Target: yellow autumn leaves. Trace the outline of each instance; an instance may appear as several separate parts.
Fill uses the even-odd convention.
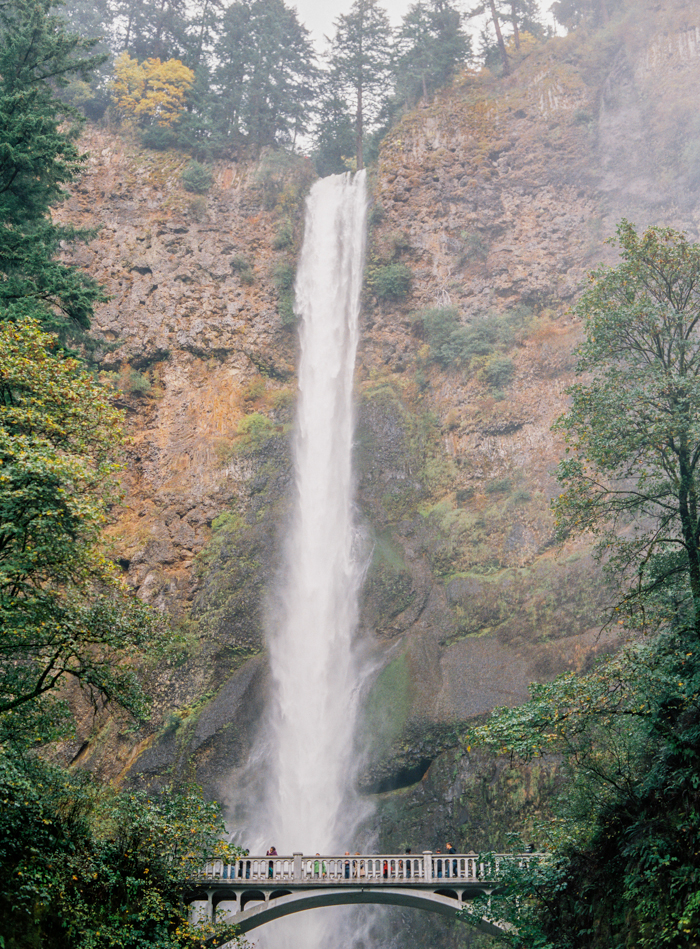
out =
[[[184,110],[187,94],[194,81],[194,72],[177,59],[171,59],[164,62],[156,58],[150,58],[141,63],[124,52],[115,60],[115,77],[112,83],[112,95],[117,113],[124,118],[134,120],[141,125],[155,124],[162,127],[170,127],[174,125]]]

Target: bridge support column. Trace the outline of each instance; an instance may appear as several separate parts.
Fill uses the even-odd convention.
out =
[[[214,922],[214,907],[213,902],[214,890],[207,890],[207,902],[206,909],[207,917],[207,922]]]
[[[293,853],[293,876],[294,882],[302,882],[302,853]]]
[[[433,877],[432,851],[423,851],[424,861],[424,877],[425,881],[432,881]]]

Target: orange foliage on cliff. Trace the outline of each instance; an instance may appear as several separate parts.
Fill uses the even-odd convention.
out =
[[[112,83],[112,94],[117,112],[123,117],[136,120],[141,125],[156,124],[162,127],[169,127],[175,124],[184,110],[186,97],[194,81],[194,72],[177,59],[171,59],[163,62],[159,59],[150,58],[141,63],[124,52],[115,60],[115,78]]]

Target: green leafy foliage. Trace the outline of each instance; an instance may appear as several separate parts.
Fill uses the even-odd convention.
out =
[[[249,260],[245,257],[241,255],[235,255],[231,260],[231,267],[234,272],[238,274],[240,279],[243,284],[249,285],[254,282],[254,274],[252,266]]]
[[[680,633],[630,647],[582,677],[567,674],[550,683],[532,687],[532,700],[520,709],[500,709],[484,727],[473,730],[468,740],[525,760],[554,753],[561,757],[568,784],[559,798],[556,818],[539,828],[540,845],[552,854],[545,860],[526,867],[513,862],[500,869],[503,891],[490,909],[497,917],[509,919],[517,928],[502,940],[516,947],[550,946],[554,949],[605,949],[613,945],[695,947],[700,920],[696,896],[700,867],[697,843],[700,821],[700,652]]]
[[[213,182],[213,176],[210,170],[203,165],[196,161],[190,161],[181,174],[181,180],[184,188],[188,191],[197,194],[204,194],[209,191]]]
[[[273,238],[272,243],[273,250],[283,250],[292,246],[294,242],[294,226],[292,220],[286,220],[280,225]]]
[[[395,301],[403,299],[409,294],[413,275],[409,267],[403,263],[391,263],[371,268],[368,274],[368,282],[370,290],[380,301],[391,300]]]
[[[451,366],[469,366],[480,357],[486,357],[486,361],[479,363],[484,371],[482,380],[494,387],[505,385],[511,380],[513,371],[512,362],[498,355],[516,343],[522,330],[527,324],[530,317],[530,310],[525,307],[516,308],[504,314],[490,314],[466,324],[461,323],[457,307],[435,307],[412,314],[413,321],[421,325],[430,349],[430,360],[445,368]]]
[[[343,91],[338,77],[331,72],[322,77],[315,134],[315,164],[318,174],[322,177],[332,174],[346,173],[356,161],[356,143],[355,130],[348,99]]]
[[[641,236],[624,220],[617,230],[622,261],[616,268],[594,271],[591,285],[576,309],[585,322],[586,337],[579,350],[579,371],[589,377],[571,388],[572,406],[557,425],[566,437],[568,457],[558,468],[563,491],[554,505],[560,532],[588,530],[599,537],[599,552],[628,587],[624,604],[627,621],[648,628],[670,616],[692,623],[700,636],[700,510],[698,505],[700,448],[700,248],[672,229],[650,228]]]
[[[273,274],[273,280],[278,293],[278,309],[283,326],[290,327],[296,325],[297,318],[294,309],[294,285],[296,270],[294,264],[290,261],[281,261],[275,267]]]
[[[236,433],[238,440],[236,444],[237,450],[247,453],[257,451],[265,445],[273,436],[277,434],[279,429],[269,417],[259,412],[253,412],[244,417],[237,426]]]
[[[213,105],[213,119],[218,134],[224,141],[235,142],[246,139],[258,149],[276,143],[289,143],[306,130],[316,75],[313,53],[308,31],[298,20],[295,11],[280,0],[254,0],[250,3],[234,2],[225,10],[215,51],[218,64],[214,76],[217,92]]]
[[[621,0],[555,0],[552,6],[552,11],[558,22],[570,30],[584,23],[594,26],[603,26],[608,20],[611,13],[619,9],[622,5]]]
[[[121,414],[109,405],[109,395],[76,360],[57,353],[55,340],[31,321],[0,325],[0,625],[4,633],[0,645],[0,717],[3,731],[27,733],[33,728],[33,717],[46,714],[51,694],[68,678],[77,679],[92,695],[112,698],[136,712],[142,707],[141,689],[129,661],[152,641],[159,625],[153,615],[124,589],[117,572],[100,547],[100,532],[109,506],[119,498],[116,481]]]
[[[510,384],[513,378],[515,371],[515,366],[513,362],[510,358],[495,354],[486,358],[482,366],[477,373],[477,378],[493,389],[500,389]]]
[[[438,88],[446,84],[460,66],[464,66],[471,59],[471,44],[469,38],[462,28],[461,15],[458,9],[445,0],[433,0],[426,2],[420,1],[410,6],[398,30],[395,55],[395,66],[397,95],[402,101],[412,105],[422,98],[427,99]]]
[[[613,946],[696,948],[699,944],[700,818],[700,649],[697,576],[697,463],[700,458],[697,379],[700,368],[700,293],[700,248],[670,229],[650,228],[641,236],[624,220],[617,229],[621,263],[595,271],[578,307],[587,331],[579,350],[579,372],[586,376],[571,389],[571,410],[557,423],[567,440],[567,457],[558,470],[564,490],[554,504],[562,533],[588,531],[600,538],[599,550],[618,584],[619,601],[612,614],[624,629],[644,631],[618,653],[579,677],[569,673],[531,689],[531,701],[517,709],[498,709],[486,724],[473,729],[466,740],[525,761],[548,755],[558,755],[566,781],[555,820],[540,829],[540,841],[551,856],[525,865],[509,860],[497,870],[502,885],[491,907],[473,907],[514,924],[502,939],[511,946],[556,949],[608,949]]]
[[[69,773],[36,758],[0,752],[0,871],[4,883],[0,891],[0,926],[7,949],[32,949],[39,945],[54,949],[199,949],[214,934],[220,940],[235,938],[234,927],[220,925],[191,926],[183,899],[189,881],[209,855],[235,861],[236,850],[223,844],[224,829],[218,805],[203,801],[198,788],[188,788],[178,792],[166,787],[156,798],[143,792],[117,793],[98,784],[88,773]]]
[[[391,73],[391,30],[387,13],[376,0],[355,0],[347,14],[341,14],[336,21],[330,60],[333,94],[336,101],[352,101],[354,107],[355,161],[357,171],[364,166],[364,138],[366,130],[376,123],[388,96]]]

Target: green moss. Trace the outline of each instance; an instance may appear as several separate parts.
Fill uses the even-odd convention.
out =
[[[459,835],[477,851],[504,851],[512,848],[512,834],[518,834],[524,845],[533,844],[536,849],[541,842],[538,838],[538,824],[550,814],[554,795],[558,786],[558,775],[556,761],[550,761],[513,765],[503,760],[495,760],[479,755],[480,765],[466,781],[460,803],[470,818],[459,828]]]
[[[515,646],[556,641],[568,636],[579,635],[600,623],[607,594],[599,569],[588,556],[572,561],[563,561],[541,558],[530,567],[495,569],[490,575],[482,570],[468,572],[452,578],[456,585],[449,589],[454,625],[453,632],[442,641],[447,645],[470,636],[488,634],[495,635],[502,643]],[[537,673],[545,678],[551,672],[548,655],[542,655]],[[460,581],[465,585],[460,593]]]
[[[399,738],[407,722],[411,707],[413,691],[409,666],[405,655],[400,655],[384,668],[378,677],[368,697],[366,708],[366,721],[369,732],[372,736],[375,749],[389,746]]]
[[[371,563],[363,590],[364,597],[372,617],[372,625],[378,628],[385,626],[389,621],[409,607],[415,598],[415,591],[411,575],[407,569],[400,549],[385,536],[376,538]]]
[[[251,263],[248,259],[241,255],[236,254],[231,260],[230,263],[232,269],[239,277],[242,283],[249,285],[254,282],[254,275]]]

